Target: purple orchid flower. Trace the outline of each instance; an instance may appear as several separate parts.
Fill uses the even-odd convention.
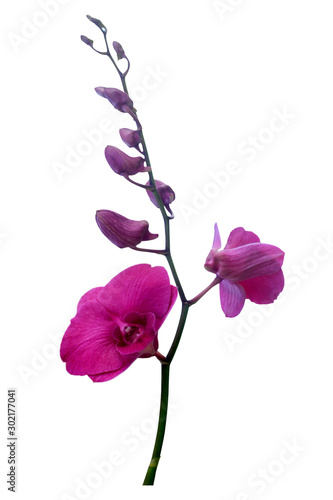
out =
[[[281,268],[285,253],[277,247],[267,244],[261,243],[259,237],[252,232],[246,231],[241,227],[234,229],[230,234],[225,247],[221,250],[221,240],[217,224],[214,225],[215,232],[212,248],[206,260],[205,269],[216,274],[221,280],[219,285],[221,306],[223,311],[227,317],[234,317],[241,313],[246,298],[258,304],[266,304],[274,302],[283,289],[284,285],[284,277]]]
[[[79,302],[76,315],[72,320],[63,337],[60,350],[61,358],[66,364],[67,371],[73,375],[87,375],[95,382],[104,382],[112,379],[127,369],[136,359],[154,356],[158,348],[158,331],[168,315],[177,297],[177,288],[171,285],[167,272],[162,266],[152,267],[148,264],[139,264],[126,269],[112,279],[106,286],[94,288],[86,293]]]

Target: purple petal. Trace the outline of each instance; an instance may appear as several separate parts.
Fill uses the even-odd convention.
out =
[[[125,371],[137,358],[137,356],[127,356],[122,358],[123,360],[123,365],[120,369],[112,371],[102,372],[98,374],[93,375],[89,375],[90,379],[94,382],[103,382],[108,381],[116,377]]]
[[[243,281],[239,283],[244,289],[246,294],[246,298],[258,304],[268,304],[273,302],[278,296],[284,288],[284,278],[282,270],[277,271],[279,272],[273,274],[256,277]]]
[[[177,287],[170,285],[171,286],[171,290],[170,299],[167,309],[165,313],[162,317],[158,318],[157,316],[155,323],[155,329],[158,330],[162,325],[168,315],[174,304],[176,300],[178,295],[178,291]]]
[[[213,249],[219,250],[221,247],[221,240],[219,231],[217,223],[215,223],[214,226],[214,236],[212,248]]]
[[[95,300],[96,302],[100,289],[101,291],[102,287],[97,287],[90,290],[83,295],[80,300],[77,307],[77,310],[86,302],[90,300]]]
[[[234,317],[238,315],[241,311],[244,305],[245,299],[245,292],[243,288],[239,284],[233,283],[227,280],[223,280],[219,285],[220,293],[220,300],[222,309],[226,317]]]
[[[148,264],[138,264],[123,271],[113,278],[99,293],[98,300],[104,307],[117,317],[123,318],[126,313],[133,311],[141,313],[153,313],[156,318],[156,330],[162,324],[170,310],[177,296],[177,289],[170,285],[169,277],[167,271],[161,266],[152,267]]]
[[[217,263],[216,263],[214,258],[218,251],[221,247],[221,240],[219,231],[217,223],[215,223],[214,228],[214,235],[213,244],[211,249],[206,259],[204,266],[206,270],[210,272],[217,273],[218,269]]]
[[[248,231],[245,231],[243,227],[239,227],[232,230],[228,238],[227,243],[224,249],[229,249],[245,245],[247,244],[260,242],[260,240],[258,236],[252,232]]]
[[[278,272],[282,266],[284,254],[279,248],[272,245],[260,243],[252,243],[246,245],[225,250],[219,251],[215,257],[215,262],[218,266],[217,273],[221,278],[237,282],[249,279],[255,277]]]
[[[68,372],[74,375],[88,375],[97,374],[108,371],[113,371],[121,369],[124,364],[122,357],[117,352],[112,334],[116,324],[109,312],[103,306],[93,300],[88,300],[80,306],[76,315],[71,321],[70,325],[66,331],[62,341],[60,351],[61,359],[66,362],[66,368]]]

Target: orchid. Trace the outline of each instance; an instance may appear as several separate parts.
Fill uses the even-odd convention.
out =
[[[189,310],[213,288],[219,284],[221,308],[227,317],[231,318],[240,314],[246,299],[259,304],[269,304],[279,296],[284,286],[282,266],[285,253],[278,247],[261,242],[257,235],[239,226],[230,233],[226,246],[222,250],[219,230],[216,223],[213,244],[203,267],[214,275],[213,281],[193,298],[189,300],[178,274],[171,250],[171,222],[175,217],[170,207],[176,196],[174,190],[163,182],[155,179],[141,123],[128,90],[126,78],[130,68],[130,62],[121,44],[114,41],[112,46],[118,60],[123,59],[127,60],[127,68],[123,72],[118,65],[107,41],[107,29],[99,19],[87,16],[102,32],[106,47],[104,52],[96,50],[91,39],[82,35],[81,40],[96,52],[109,58],[120,77],[122,90],[112,87],[96,87],[96,92],[110,102],[116,110],[127,114],[125,119],[134,121],[136,128],[122,128],[118,131],[125,146],[137,149],[141,156],[133,157],[116,147],[109,145],[105,147],[105,157],[113,172],[124,177],[131,183],[145,190],[151,203],[159,209],[164,225],[164,245],[159,249],[138,247],[143,241],[149,242],[158,238],[158,234],[150,232],[147,220],[131,220],[112,210],[97,210],[96,215],[97,225],[106,238],[120,249],[129,248],[136,251],[154,253],[166,258],[175,285],[171,284],[167,271],[161,266],[152,267],[148,264],[139,264],[129,267],[110,280],[105,286],[94,288],[83,295],[78,304],[77,310],[64,335],[61,345],[60,354],[70,374],[82,376],[86,375],[95,382],[105,382],[113,379],[126,370],[136,359],[155,357],[161,365],[161,401],[157,433],[152,455],[143,484],[153,486],[161,454],[167,422],[170,368],[182,337]],[[158,333],[178,297],[181,302],[181,311],[177,327],[168,352],[164,355],[158,351]],[[140,173],[147,176],[141,185],[129,177]],[[212,346],[208,327],[204,350]],[[142,208],[149,204],[147,197],[143,197]],[[205,326],[209,324],[209,317],[204,317]],[[191,273],[195,267],[191,260]]]
[[[171,285],[166,270],[162,267],[152,267],[147,264],[140,264],[124,270],[103,287],[97,287],[87,292],[79,302],[76,315],[66,331],[61,344],[61,358],[66,364],[67,371],[74,375],[87,375],[95,382],[102,382],[110,380],[123,372],[139,357],[150,357],[156,354],[158,347],[157,333],[170,311],[177,297],[177,288]]]
[[[219,285],[221,306],[223,311],[227,317],[235,317],[241,312],[246,298],[253,302],[260,304],[266,304],[274,302],[283,289],[284,285],[284,277],[281,268],[285,253],[275,246],[261,243],[259,237],[253,233],[245,230],[241,227],[234,229],[230,234],[225,247],[221,250],[221,241],[218,227],[215,223],[215,232],[212,248],[206,260],[205,269],[216,274],[221,280]]]

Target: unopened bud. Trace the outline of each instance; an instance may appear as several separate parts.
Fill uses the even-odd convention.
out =
[[[115,41],[113,43],[113,47],[116,52],[118,60],[119,60],[125,57],[125,53],[123,48],[121,44],[119,42]]]
[[[172,212],[169,206],[175,199],[175,194],[171,187],[167,185],[161,181],[157,180],[155,180],[156,187],[159,194],[164,205],[168,211],[172,214]],[[158,203],[155,197],[153,192],[147,189],[147,193],[150,199],[155,206],[158,207]],[[146,184],[146,185],[150,185],[150,184],[149,180]]]
[[[133,108],[133,102],[128,95],[128,94],[118,89],[114,88],[96,87],[95,90],[99,96],[106,98],[118,111],[124,112],[130,112]]]
[[[88,45],[92,47],[93,47],[93,42],[94,44],[93,40],[92,40],[87,37],[83,35],[80,36],[82,37],[80,37],[83,42]]]
[[[127,248],[125,247],[133,248],[143,241],[153,240],[157,238],[159,234],[153,234],[149,232],[149,226],[148,222],[144,220],[140,221],[135,221],[127,218],[115,212],[107,210],[100,210],[96,212],[96,221],[102,233],[114,244],[120,248]]]
[[[107,161],[114,172],[118,174],[126,177],[130,175],[134,175],[140,172],[149,172],[152,168],[144,166],[144,158],[140,157],[133,157],[129,156],[125,153],[119,149],[113,146],[107,146],[105,150],[105,156]]]
[[[87,18],[99,28],[102,32],[106,34],[107,33],[107,29],[101,21],[89,15],[87,15]]]
[[[134,147],[140,151],[138,147],[141,142],[140,136],[138,131],[136,130],[132,130],[127,128],[123,128],[119,130],[119,131],[121,138],[125,144],[129,147]]]

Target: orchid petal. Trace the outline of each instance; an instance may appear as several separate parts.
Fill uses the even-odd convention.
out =
[[[284,277],[281,269],[276,273],[256,277],[243,281],[239,283],[244,289],[246,294],[246,298],[257,304],[267,304],[272,303],[276,300],[278,296],[282,291],[284,287]]]
[[[221,240],[219,231],[217,222],[216,224],[215,222],[214,227],[214,237],[213,242],[212,249],[219,250],[221,247]]]
[[[122,358],[116,350],[115,343],[111,341],[113,331],[116,326],[114,319],[106,309],[100,304],[92,300],[88,300],[80,306],[76,315],[72,320],[63,337],[60,351],[61,359],[66,362],[66,367],[68,372],[74,375],[86,375],[96,374],[107,371],[113,370],[118,370],[122,368],[124,363]]]
[[[113,314],[118,317],[123,317],[127,312],[134,311],[144,313],[152,312],[157,319],[165,319],[170,309],[170,303],[175,296],[177,292],[171,292],[175,288],[170,285],[168,273],[163,267],[158,266],[152,267],[148,264],[138,264],[123,271],[115,277],[104,287],[101,290],[98,297],[98,301]]]
[[[275,273],[279,271],[283,263],[284,253],[279,248],[272,245],[260,243],[253,243],[221,251],[214,257],[218,268],[217,275],[224,279],[238,282],[262,275]]]
[[[222,309],[226,317],[234,317],[238,315],[241,311],[244,305],[245,299],[245,292],[241,285],[231,282],[227,280],[223,280],[219,285],[220,293],[220,300]]]
[[[207,271],[211,272],[216,273],[218,269],[215,260],[215,256],[218,252],[218,251],[221,247],[221,240],[219,231],[217,223],[215,223],[214,228],[214,233],[213,244],[211,249],[206,259],[205,264],[204,266]]]
[[[228,238],[227,243],[224,249],[229,249],[241,246],[252,243],[256,243],[260,242],[260,240],[258,236],[254,233],[249,231],[245,231],[244,227],[239,227],[232,230]]]

